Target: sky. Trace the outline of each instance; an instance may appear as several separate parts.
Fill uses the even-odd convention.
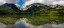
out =
[[[28,5],[35,3],[39,3],[48,5],[52,4],[53,5],[57,4],[62,5],[64,6],[64,0],[0,0],[0,5],[2,5],[6,3],[13,3],[18,6],[22,7],[26,7]]]
[[[22,7],[24,3],[24,1],[23,0],[19,0],[18,5],[20,5],[20,7]]]

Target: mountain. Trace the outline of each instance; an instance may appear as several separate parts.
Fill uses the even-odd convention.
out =
[[[11,4],[6,3],[0,6],[0,13],[10,13],[21,12],[21,10],[19,10],[19,9],[15,4],[11,3]]]
[[[26,12],[30,12],[34,11],[34,12],[38,10],[38,11],[42,10],[40,11],[45,10],[56,9],[61,9],[59,8],[64,9],[64,6],[56,4],[57,5],[46,5],[39,3],[36,3],[26,6],[27,10],[26,8]]]
[[[58,5],[59,4],[53,5],[45,5],[40,3],[36,3],[26,6],[26,8],[23,8],[26,10],[24,11],[20,9],[19,10],[19,6],[18,8],[15,4],[11,3],[9,4],[7,3],[0,6],[0,13],[15,13],[20,12],[24,12],[37,13],[47,13],[45,14],[51,13],[48,11],[53,10],[57,10],[58,8],[58,10],[62,9],[60,10],[64,9],[64,6]]]
[[[23,12],[38,12],[36,11],[41,12],[39,11],[46,9],[44,10],[51,8],[49,6],[39,3],[36,3],[26,6],[27,9]]]
[[[28,12],[32,14],[37,14],[37,13],[41,15],[43,14],[46,15],[59,15],[57,14],[62,15],[64,14],[64,6],[56,4],[57,5],[46,5],[39,3],[35,3],[27,6],[25,6],[27,7],[23,9],[25,10],[21,12],[25,13]]]

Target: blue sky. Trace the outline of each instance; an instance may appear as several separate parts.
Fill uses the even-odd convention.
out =
[[[20,6],[21,8],[24,3],[23,0],[19,0],[21,1],[18,3]]]

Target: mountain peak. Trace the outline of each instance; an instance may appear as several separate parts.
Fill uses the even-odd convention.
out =
[[[55,5],[49,5],[49,7],[54,8],[59,5],[57,4]]]
[[[26,10],[32,7],[36,8],[35,7],[45,6],[49,7],[48,6],[40,3],[34,3],[30,5],[28,5],[22,10]]]
[[[5,8],[7,9],[2,9],[2,10],[6,10],[7,11],[8,9],[9,13],[10,11],[13,12],[21,12],[21,10],[14,4],[12,3],[8,4],[10,3],[6,3],[0,6],[1,8]]]

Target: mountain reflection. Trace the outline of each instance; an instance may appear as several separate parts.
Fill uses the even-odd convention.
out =
[[[25,19],[25,21],[23,20],[19,20],[21,21],[18,21],[15,25],[19,26],[19,28],[64,28],[64,23],[62,24],[57,24],[59,25],[53,24],[48,24],[48,23],[43,25],[37,26],[32,25],[28,23],[27,24]]]
[[[39,26],[35,26],[29,23],[26,22],[29,21],[25,18],[21,18],[21,19],[17,21],[14,25],[6,25],[2,23],[0,23],[0,28],[64,28],[64,23],[60,24],[56,24],[58,25],[54,24],[49,24],[49,23],[42,25]]]

